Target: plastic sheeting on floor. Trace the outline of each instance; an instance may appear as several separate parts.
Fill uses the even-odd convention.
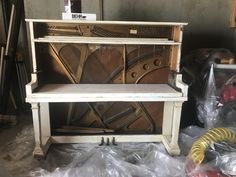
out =
[[[163,145],[162,144],[142,143],[123,143],[116,146],[95,146],[91,144],[61,145],[53,145],[50,150],[45,160],[38,161],[32,158],[32,153],[34,146],[33,135],[33,131],[32,127],[25,127],[22,131],[16,138],[16,139],[3,148],[0,161],[0,168],[5,170],[6,174],[9,173],[9,175],[4,177],[12,176],[23,177],[29,176],[42,177],[86,177],[90,176],[103,177],[168,177],[180,177],[184,176],[184,158],[178,157],[179,158],[174,158],[168,155]]]
[[[236,170],[235,166],[236,162],[236,152],[234,147],[228,145],[212,144],[210,150],[209,148],[208,153],[211,157],[209,162],[200,165],[189,174],[186,175],[186,166],[188,159],[186,156],[182,156],[173,157],[169,155],[161,143],[119,143],[118,146],[96,146],[92,144],[75,144],[53,145],[50,149],[46,159],[39,161],[35,160],[32,155],[34,145],[33,128],[29,125],[21,131],[16,138],[1,149],[0,164],[0,177],[86,177],[90,176],[99,177],[181,177],[190,176],[205,177],[220,176],[222,177],[236,175]],[[180,135],[180,143],[183,155],[187,155],[188,154],[193,142],[201,137],[208,130],[194,126],[190,126],[182,131]],[[215,149],[221,149],[221,151],[216,151]],[[197,175],[191,175],[193,172]]]

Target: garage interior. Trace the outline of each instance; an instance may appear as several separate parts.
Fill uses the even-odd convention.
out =
[[[236,0],[230,0],[204,0],[178,0],[149,0],[145,2],[140,0],[40,0],[1,0],[0,21],[0,41],[1,47],[0,70],[0,150],[0,177],[23,177],[27,176],[42,177],[80,177],[91,176],[106,177],[110,176],[123,177],[217,177],[236,176],[236,66],[235,62],[236,42]]]

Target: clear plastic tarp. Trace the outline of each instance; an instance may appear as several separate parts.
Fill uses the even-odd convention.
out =
[[[35,177],[83,177],[87,176],[106,177],[182,177],[194,175],[201,175],[205,177],[211,177],[212,174],[220,176],[225,175],[229,176],[235,175],[236,171],[235,167],[236,161],[236,149],[233,145],[225,143],[212,143],[207,150],[207,161],[200,165],[196,165],[193,169],[190,169],[191,173],[189,173],[189,156],[187,156],[190,151],[192,144],[196,141],[208,131],[207,129],[191,126],[181,131],[180,138],[180,146],[182,150],[181,156],[174,157],[169,155],[161,143],[120,143],[116,146],[99,146],[92,144],[78,144],[52,145],[46,158],[39,161],[33,158],[32,154],[34,146],[33,128],[29,126],[23,129],[14,140],[9,143],[1,150],[0,167],[0,177],[24,177],[28,176]],[[230,129],[234,131],[236,129]]]
[[[22,131],[16,138],[16,139],[8,144],[2,151],[0,163],[5,171],[14,177],[32,176],[35,177],[85,177],[89,176],[104,177],[180,177],[184,176],[185,157],[173,157],[168,154],[161,143],[153,144],[155,143],[120,143],[116,146],[96,146],[92,144],[54,145],[50,148],[47,158],[40,161],[33,159],[32,153],[34,148],[33,133],[32,127],[25,127]]]

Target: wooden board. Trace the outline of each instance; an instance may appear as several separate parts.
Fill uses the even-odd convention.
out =
[[[44,19],[26,19],[27,22],[31,22],[52,23],[70,23],[93,24],[108,24],[125,25],[144,25],[142,26],[150,25],[167,26],[172,26],[187,25],[188,23],[169,22],[148,22],[126,21],[87,21],[69,20],[62,20]]]
[[[108,44],[125,45],[123,44],[132,45],[179,45],[182,43],[171,41],[172,40],[161,39],[139,38],[111,38],[107,37],[106,36],[105,41],[103,37],[82,37],[72,36],[68,37],[64,36],[49,36],[42,38],[38,38],[34,39],[34,42],[53,43],[71,43],[90,44]]]
[[[232,2],[231,8],[231,12],[229,22],[229,26],[232,27],[236,27],[236,0],[232,0],[231,2]]]
[[[114,84],[80,84],[49,84],[43,86],[33,93],[27,97],[27,102],[92,102],[105,101],[103,102],[110,101],[183,101],[187,98],[183,97],[182,93],[177,91],[169,86],[165,84]]]

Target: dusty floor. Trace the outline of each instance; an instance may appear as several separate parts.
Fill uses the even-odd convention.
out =
[[[0,124],[0,147],[4,146],[6,143],[14,139],[15,139],[16,135],[22,130],[22,128],[28,125],[31,125],[32,123],[31,112],[29,111],[25,113],[18,116],[17,118],[17,122],[16,126],[11,126],[3,125],[1,126]]]
[[[1,153],[0,158],[1,156],[0,163],[0,177],[4,177],[13,176],[9,174],[11,174],[15,167],[17,168],[18,165],[11,164],[12,161],[13,163],[13,160],[9,158],[8,154],[8,150],[10,152],[17,148],[19,144],[16,140],[16,137],[20,134],[27,128],[25,127],[32,127],[32,122],[31,113],[29,112],[25,112],[27,113],[22,114],[17,117],[17,124],[13,126],[5,125],[1,125],[0,130],[0,149]],[[25,144],[22,142],[20,142],[20,144]],[[15,173],[17,173],[18,170],[17,169]],[[23,153],[18,153],[21,154]]]

